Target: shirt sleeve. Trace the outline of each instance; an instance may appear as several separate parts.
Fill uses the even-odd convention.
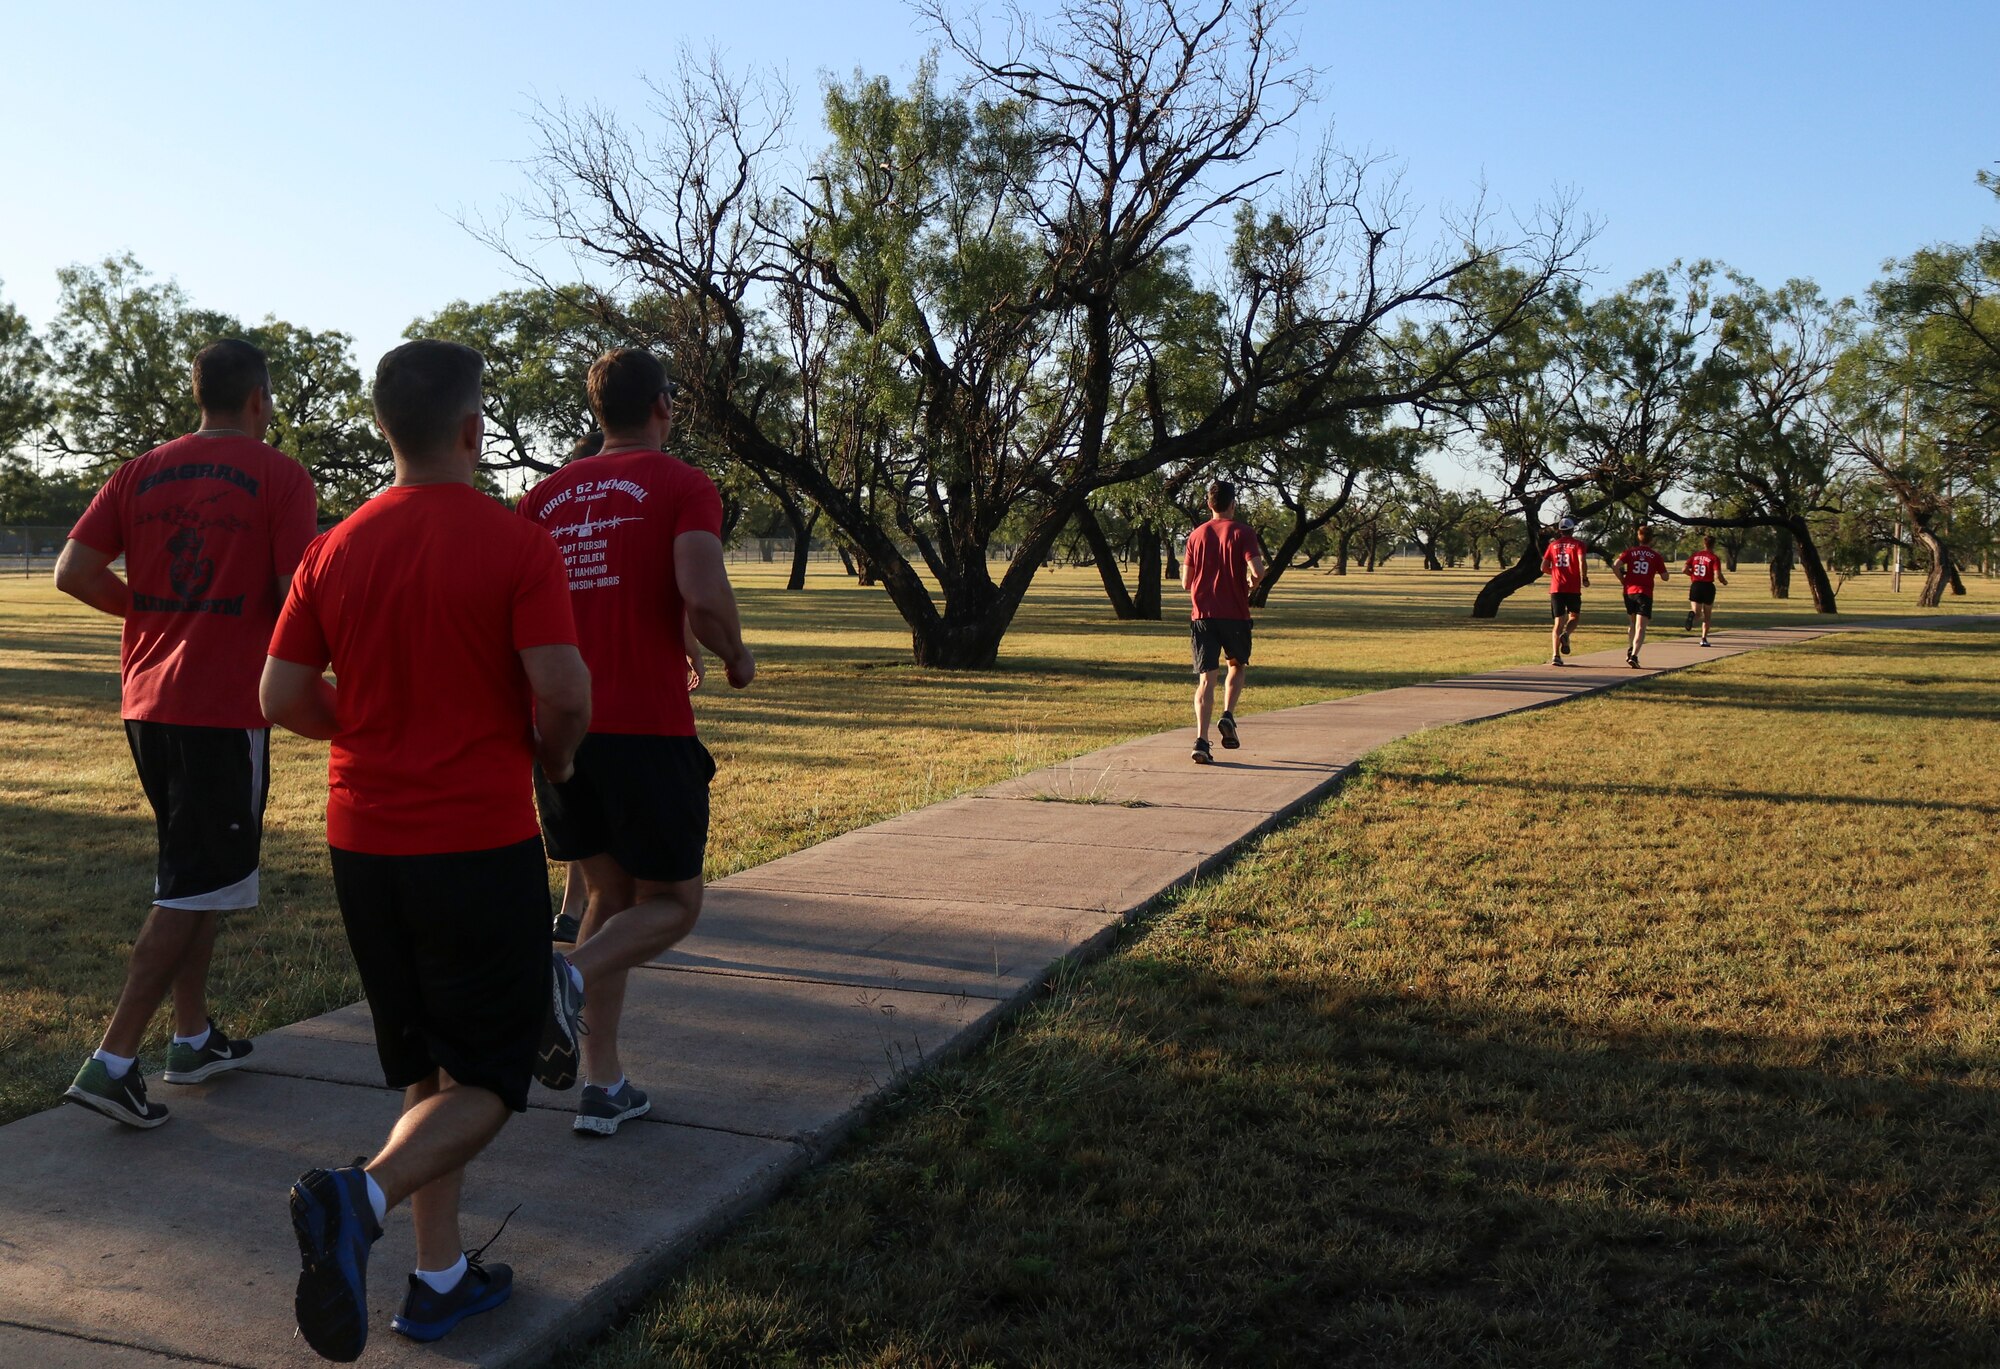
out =
[[[683,498],[679,502],[679,508],[672,534],[676,537],[689,532],[707,532],[720,538],[723,520],[723,507],[718,489],[707,474],[698,470],[690,470]]]
[[[520,564],[512,610],[512,640],[515,651],[549,645],[577,645],[577,638],[568,579],[559,551],[547,533],[537,527],[523,539],[527,549]]]
[[[271,510],[271,543],[274,575],[283,577],[295,574],[306,549],[318,535],[317,516],[317,489],[311,477],[302,467],[295,466],[296,476],[286,480],[284,489]]]
[[[330,648],[315,598],[314,555],[315,541],[303,554],[273,632],[267,654],[278,659],[322,670],[330,664]]]
[[[69,538],[108,556],[115,557],[124,551],[122,507],[125,467],[121,467],[99,490],[69,534]]]

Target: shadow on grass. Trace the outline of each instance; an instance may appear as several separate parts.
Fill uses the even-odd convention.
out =
[[[1833,793],[1792,793],[1707,786],[1604,783],[1572,780],[1564,782],[1563,792],[1616,797],[1660,799],[1697,806],[1729,802],[1750,802],[1783,805],[1897,809],[2000,818],[2000,803],[1944,799],[1921,799]],[[1511,789],[1540,795],[1549,792],[1545,782],[1481,775],[1478,779],[1432,772],[1407,772],[1379,769],[1370,773],[1381,781],[1402,783],[1420,789],[1454,786]]]

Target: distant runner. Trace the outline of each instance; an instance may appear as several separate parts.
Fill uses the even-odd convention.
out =
[[[1710,646],[1709,636],[1717,586],[1728,584],[1721,559],[1714,551],[1715,539],[1713,535],[1704,535],[1702,549],[1692,554],[1686,562],[1685,571],[1690,583],[1688,613],[1684,630],[1693,630],[1698,618],[1701,628],[1700,647]]]
[[[1208,737],[1217,676],[1224,658],[1228,661],[1223,710],[1216,726],[1226,750],[1242,745],[1233,712],[1239,699],[1251,651],[1252,628],[1249,595],[1264,575],[1265,565],[1256,535],[1249,525],[1235,518],[1236,491],[1229,481],[1218,481],[1210,485],[1207,498],[1212,517],[1190,534],[1183,557],[1182,582],[1190,596],[1193,668],[1198,680],[1195,692],[1197,732],[1191,759],[1201,765],[1214,761]]]
[[[256,694],[264,651],[294,569],[317,531],[315,485],[299,463],[260,441],[274,415],[266,358],[248,342],[230,339],[205,346],[193,362],[193,391],[202,416],[200,429],[125,463],[99,492],[73,530],[54,571],[58,589],[122,620],[122,712],[128,743],[157,825],[158,855],[153,905],[132,948],[127,980],[101,1042],[64,1096],[132,1127],[155,1128],[170,1110],[148,1100],[137,1056],[148,1024],[171,991],[176,1029],[161,1078],[169,1084],[196,1084],[244,1063],[252,1043],[232,1039],[206,1014],[206,982],[221,911],[257,907],[261,834],[268,786],[269,731]],[[124,554],[126,579],[110,568]]]
[[[534,487],[521,501],[521,513],[552,535],[566,563],[580,646],[592,675],[593,729],[577,752],[574,777],[558,779],[537,771],[536,786],[547,850],[552,859],[580,863],[588,899],[569,961],[583,978],[586,1001],[581,1049],[586,1082],[572,1124],[578,1134],[607,1136],[651,1109],[648,1097],[627,1079],[618,1051],[618,1034],[628,975],[687,936],[700,914],[713,759],[697,737],[688,691],[699,680],[697,638],[715,651],[733,688],[747,688],[755,674],[754,658],[745,644],[723,557],[721,498],[709,476],[660,450],[673,424],[672,385],[659,359],[641,349],[605,352],[589,369],[587,397],[606,437],[601,453],[576,459]]]
[[[1563,656],[1569,652],[1571,633],[1580,620],[1581,591],[1589,586],[1586,547],[1573,535],[1577,524],[1573,518],[1565,517],[1560,521],[1558,536],[1550,541],[1545,549],[1541,564],[1550,577],[1552,666],[1564,666]]]
[[[1620,575],[1624,590],[1624,603],[1630,622],[1627,658],[1629,666],[1636,669],[1640,664],[1639,657],[1653,610],[1654,580],[1665,581],[1671,578],[1665,558],[1650,546],[1650,527],[1642,524],[1635,531],[1636,545],[1621,552],[1614,562],[1614,570]]]

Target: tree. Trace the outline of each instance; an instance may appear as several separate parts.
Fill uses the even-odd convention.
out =
[[[394,479],[393,459],[376,426],[370,404],[353,357],[351,336],[333,329],[317,333],[270,317],[241,335],[266,353],[272,384],[274,419],[265,441],[298,459],[314,476],[322,514],[342,518]]]
[[[1828,301],[1810,280],[1791,280],[1774,292],[1733,271],[1728,277],[1734,289],[1712,305],[1719,332],[1709,368],[1710,404],[1687,447],[1688,467],[1682,482],[1703,504],[1699,513],[1684,515],[1658,495],[1651,500],[1655,513],[1683,526],[1771,529],[1782,536],[1779,552],[1771,561],[1774,596],[1785,597],[1781,578],[1794,556],[1807,579],[1816,612],[1836,613],[1836,591],[1817,546],[1811,519],[1830,510],[1827,499],[1838,473],[1836,433],[1827,416],[1827,401],[1836,365],[1855,335],[1851,301]]]
[[[0,457],[12,456],[20,446],[43,430],[54,409],[46,385],[47,355],[25,317],[4,300],[0,298]]]
[[[1497,241],[1477,214],[1435,253],[1412,251],[1406,206],[1372,192],[1368,165],[1324,156],[1280,198],[1256,161],[1305,104],[1310,77],[1282,35],[1283,5],[1219,2],[1197,14],[1184,0],[1077,0],[1043,26],[1022,18],[996,46],[939,8],[924,9],[969,75],[964,92],[945,94],[929,68],[900,97],[879,80],[832,86],[825,102],[832,145],[802,185],[775,182],[784,101],[718,69],[685,64],[675,85],[656,89],[660,133],[638,139],[601,111],[545,111],[536,218],[544,230],[615,276],[596,298],[604,319],[632,332],[625,304],[647,290],[684,302],[676,331],[657,342],[682,353],[703,424],[737,458],[806,494],[868,562],[910,626],[917,661],[944,667],[990,666],[1023,594],[1057,538],[1096,491],[1160,471],[1200,466],[1348,412],[1392,409],[1464,381],[1492,341],[1569,271],[1576,243],[1559,213],[1514,246]],[[886,373],[857,480],[846,486],[811,428],[756,411],[752,340],[761,304],[780,328],[808,309],[828,353]],[[1170,413],[1154,358],[1166,338],[1145,306],[1190,236],[1234,213],[1238,229],[1227,272],[1203,286],[1222,310],[1209,399],[1195,414]],[[1469,274],[1519,254],[1526,262],[1513,297],[1463,288]],[[1352,359],[1378,346],[1387,360],[1376,388],[1343,389]],[[1019,544],[996,582],[987,557],[998,529],[1019,528]],[[1422,319],[1429,349],[1399,353],[1388,334],[1406,319]]]

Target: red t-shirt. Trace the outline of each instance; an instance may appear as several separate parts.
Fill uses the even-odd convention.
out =
[[[266,646],[279,609],[276,580],[291,574],[317,531],[316,491],[300,463],[248,436],[188,436],[162,445],[124,464],[100,490],[70,533],[70,538],[112,558],[123,554],[132,603],[121,634],[122,717],[196,727],[265,728],[257,694]]]
[[[1620,553],[1614,564],[1621,578],[1624,592],[1628,594],[1652,594],[1656,579],[1664,578],[1667,573],[1666,560],[1660,553],[1649,547],[1635,546]]]
[[[1249,620],[1252,616],[1249,601],[1248,563],[1262,553],[1254,531],[1244,521],[1214,517],[1200,525],[1189,536],[1184,554],[1186,581],[1191,600],[1191,619]]]
[[[696,729],[687,691],[683,600],[675,579],[674,542],[689,532],[722,533],[722,503],[714,483],[702,472],[658,450],[624,450],[577,459],[535,486],[522,500],[519,511],[552,536],[565,564],[582,654],[592,673],[592,733],[693,736]]]
[[[1721,569],[1721,559],[1715,554],[1706,550],[1702,550],[1691,554],[1686,563],[1685,572],[1692,583],[1712,583],[1717,580]]]
[[[330,754],[327,837],[333,847],[370,854],[407,855],[488,850],[528,839],[538,830],[531,794],[532,700],[520,650],[576,642],[562,562],[548,536],[466,484],[448,483],[386,489],[307,549],[268,650],[273,657],[320,669],[331,666],[337,678],[337,723]]]
[[[1581,541],[1571,537],[1558,537],[1550,542],[1545,550],[1543,564],[1550,574],[1550,590],[1552,594],[1581,592],[1587,550]]]

